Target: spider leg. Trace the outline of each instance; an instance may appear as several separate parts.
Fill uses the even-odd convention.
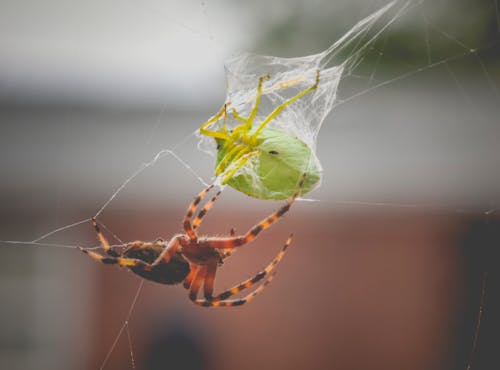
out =
[[[103,234],[97,222],[93,217],[91,221],[97,234],[99,240],[104,249],[104,250],[109,256],[116,257],[120,257],[120,254],[115,251],[111,248],[109,243]]]
[[[196,233],[195,233],[192,225],[191,224],[191,219],[193,215],[196,208],[200,202],[213,187],[213,185],[211,185],[205,189],[198,194],[190,205],[187,212],[183,222],[184,228],[186,233],[191,240],[196,240],[197,238]]]
[[[246,234],[225,239],[220,239],[208,240],[206,246],[210,248],[223,249],[230,249],[244,245],[255,239],[259,233],[268,228],[282,217],[291,207],[299,193],[305,179],[306,175],[304,174],[301,179],[297,188],[292,197],[290,197],[284,205],[276,211],[251,228]]]
[[[204,295],[205,299],[210,300],[212,299],[213,295],[214,288],[215,278],[217,267],[217,261],[215,260],[213,261],[207,265],[207,270],[203,285],[204,291]]]
[[[190,265],[190,271],[187,277],[184,279],[183,284],[183,285],[185,289],[189,289],[196,272],[197,267],[195,265],[191,264]]]
[[[283,109],[295,101],[299,99],[305,95],[313,91],[318,87],[320,79],[320,73],[319,69],[316,73],[316,79],[315,84],[310,87],[300,92],[296,95],[283,103],[276,108],[274,110],[260,125],[251,138],[251,142],[255,142],[257,138],[260,133],[270,121],[276,117]]]
[[[238,299],[229,299],[217,301],[210,300],[206,299],[202,299],[192,300],[194,304],[204,307],[227,307],[240,306],[252,300],[264,290],[269,284],[273,279],[275,275],[274,271],[263,284],[250,293],[243,297]]]
[[[179,247],[180,243],[179,242],[179,238],[183,236],[181,235],[176,235],[169,241],[166,247],[164,243],[163,242],[164,248],[160,254],[156,259],[151,265],[153,267],[157,265],[163,260],[164,263],[168,263],[172,257],[177,251]]]
[[[275,258],[267,265],[265,269],[261,271],[254,276],[227,290],[210,299],[205,293],[205,299],[196,299],[194,300],[190,297],[195,304],[205,307],[226,307],[243,305],[254,298],[264,290],[267,285],[271,282],[275,272],[273,271],[284,256],[288,247],[291,245],[293,235],[290,235],[285,244]],[[252,286],[265,278],[265,277],[271,274],[264,283],[252,292],[241,298],[237,299],[228,300],[228,298]]]
[[[189,298],[192,300],[196,300],[199,290],[205,278],[207,270],[207,266],[197,266],[195,274],[189,290]]]
[[[86,254],[90,257],[97,262],[104,264],[116,264],[120,266],[131,267],[141,266],[147,270],[151,269],[151,265],[141,260],[128,258],[118,257],[104,256],[100,254],[93,251],[87,249],[79,248],[82,252]]]
[[[200,224],[205,215],[206,215],[220,195],[222,191],[220,189],[214,196],[210,201],[205,204],[205,205],[200,211],[195,219],[193,220],[192,225],[193,230],[195,230]]]

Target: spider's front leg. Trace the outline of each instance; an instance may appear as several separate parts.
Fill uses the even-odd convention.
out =
[[[92,225],[93,225],[99,240],[104,250],[109,256],[116,257],[120,257],[120,254],[113,250],[110,245],[108,241],[103,234],[95,218],[91,218]]]
[[[90,257],[95,261],[104,264],[116,264],[120,266],[128,267],[132,267],[141,266],[146,270],[150,270],[153,266],[141,260],[137,259],[127,258],[121,257],[104,256],[96,252],[86,249],[79,247],[79,249]]]
[[[195,230],[201,223],[205,215],[206,215],[220,195],[222,191],[218,191],[208,203],[202,208],[192,223],[191,220],[198,205],[214,186],[215,185],[210,185],[198,194],[189,206],[183,222],[185,232],[189,240],[183,240],[187,237],[184,235],[177,235],[172,238],[158,258],[154,261],[153,266],[157,265],[161,261],[168,263],[171,257],[175,254],[182,243],[192,242],[196,242],[197,238]]]
[[[204,217],[213,206],[215,202],[221,194],[222,190],[219,190],[213,197],[210,201],[206,203],[204,207],[200,210],[196,218],[193,220],[192,225],[193,230],[195,230],[201,223]]]
[[[96,220],[92,217],[92,224],[97,234],[99,240],[107,255],[105,256],[93,251],[79,247],[79,249],[90,257],[95,261],[104,264],[116,264],[120,266],[130,267],[141,266],[146,270],[151,269],[151,265],[139,259],[125,258],[120,254],[112,249],[108,241],[102,232]]]
[[[201,201],[213,187],[215,185],[210,185],[196,196],[188,208],[187,212],[184,218],[183,225],[187,236],[192,240],[196,240],[197,236],[194,230],[195,228],[191,223],[191,219],[198,205]],[[215,201],[218,195],[215,196],[213,201]],[[205,210],[205,214],[211,206]],[[210,202],[205,206],[206,209]]]

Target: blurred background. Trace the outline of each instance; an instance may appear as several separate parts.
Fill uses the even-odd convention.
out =
[[[32,241],[52,231],[96,215],[107,226],[110,240],[150,240],[178,233],[187,204],[202,187],[197,175],[209,182],[214,160],[197,149],[197,138],[190,134],[219,109],[225,97],[224,59],[244,51],[287,57],[304,56],[325,50],[357,22],[387,2],[362,0],[196,1],[136,0],[120,1],[0,0],[0,293],[0,369],[8,369],[318,369],[464,369],[469,360],[484,271],[489,271],[486,309],[473,369],[494,369],[498,328],[498,276],[495,252],[500,232],[495,208],[500,206],[499,116],[500,88],[500,9],[496,0],[427,0],[400,17],[366,51],[359,65],[340,82],[339,104],[327,118],[318,137],[318,154],[324,169],[322,186],[310,194],[317,202],[298,202],[288,216],[248,247],[237,252],[221,270],[215,285],[220,291],[256,273],[273,258],[291,231],[296,237],[271,286],[251,304],[234,309],[204,309],[191,305],[183,288],[156,285],[118,268],[98,265],[73,248],[13,244],[6,241]],[[280,204],[250,199],[228,188],[202,227],[207,234],[226,234],[232,226],[241,233]],[[98,245],[92,226],[85,222],[45,237],[40,243],[89,247]],[[168,154],[127,183],[108,205],[107,201],[143,163],[150,162],[161,149],[171,148],[193,171]]]

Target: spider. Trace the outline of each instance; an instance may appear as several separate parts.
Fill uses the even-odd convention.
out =
[[[261,271],[252,277],[217,295],[213,295],[216,270],[231,253],[234,248],[240,247],[254,240],[260,232],[269,227],[288,211],[298,195],[304,180],[305,174],[295,192],[283,206],[254,226],[245,234],[237,236],[232,228],[229,237],[212,237],[198,236],[195,230],[200,224],[203,218],[211,208],[220,195],[220,191],[201,209],[195,219],[191,222],[194,213],[198,205],[214,185],[209,186],[197,195],[190,205],[184,219],[183,225],[185,233],[175,235],[167,242],[160,238],[152,242],[138,241],[127,243],[122,253],[113,250],[100,228],[96,220],[92,218],[92,223],[106,255],[102,255],[91,250],[78,248],[83,252],[96,261],[105,264],[115,264],[125,267],[145,279],[164,284],[174,285],[183,282],[184,287],[189,290],[189,297],[192,302],[203,307],[221,307],[240,306],[251,300],[260,293],[271,281],[274,275],[274,269],[283,257],[292,240],[291,234],[277,256]],[[229,298],[261,281],[269,275],[268,279],[256,289],[242,298],[234,299]],[[203,285],[204,298],[198,298],[199,292]]]

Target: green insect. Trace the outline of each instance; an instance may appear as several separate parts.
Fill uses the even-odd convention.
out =
[[[306,173],[306,179],[301,189],[301,195],[308,193],[317,184],[320,179],[321,168],[318,160],[308,145],[298,138],[284,131],[268,127],[269,123],[278,116],[284,108],[317,88],[320,80],[320,74],[317,70],[315,84],[300,92],[274,109],[258,126],[253,126],[257,114],[264,81],[269,75],[263,76],[259,80],[254,106],[248,118],[241,117],[236,110],[232,108],[232,113],[235,119],[242,122],[232,130],[228,130],[226,122],[229,103],[226,103],[218,113],[200,127],[200,133],[214,138],[217,144],[217,155],[215,172],[216,176],[222,176],[222,184],[226,184],[252,197],[263,199],[286,199],[293,195],[302,176]],[[210,130],[206,128],[222,118],[225,124],[218,130]]]

